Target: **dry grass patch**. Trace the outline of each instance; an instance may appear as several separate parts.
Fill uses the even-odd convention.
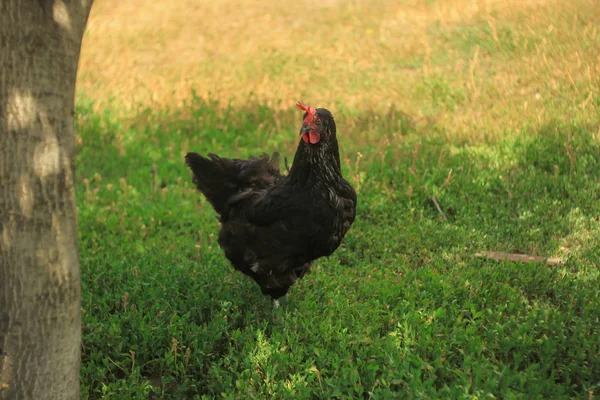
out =
[[[322,2],[298,1],[293,3],[221,0],[213,2],[158,2],[97,0],[92,11],[82,53],[78,84],[79,91],[103,106],[112,96],[129,109],[143,105],[162,108],[182,105],[194,88],[200,97],[233,104],[262,103],[274,109],[291,107],[296,99],[338,110],[347,109],[381,113],[393,106],[406,112],[418,120],[436,120],[438,126],[456,136],[478,139],[524,127],[524,120],[530,125],[545,124],[560,113],[568,117],[592,121],[596,118],[600,104],[600,33],[597,23],[600,17],[600,5],[593,0],[577,0],[567,3],[555,0],[517,1],[394,1],[344,2],[333,0]]]

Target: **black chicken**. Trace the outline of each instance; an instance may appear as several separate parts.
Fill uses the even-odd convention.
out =
[[[206,197],[220,217],[221,225],[218,241],[226,256],[236,269],[253,278],[260,287],[263,294],[271,296],[275,307],[279,306],[278,299],[286,294],[291,286],[308,272],[313,261],[321,257],[330,255],[336,250],[355,219],[357,197],[354,188],[342,177],[335,122],[331,112],[323,108],[314,109],[298,102],[297,106],[305,112],[300,132],[301,138],[288,176],[280,175],[279,156],[276,151],[270,158],[267,154],[247,160],[222,158],[213,154],[206,158],[196,153],[187,153],[186,162],[193,173],[193,183]]]

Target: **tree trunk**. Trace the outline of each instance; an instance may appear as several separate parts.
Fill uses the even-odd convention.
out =
[[[80,271],[78,257],[76,211],[74,191],[74,98],[77,67],[82,38],[92,0],[0,0],[0,399],[80,399],[79,379],[81,338]]]

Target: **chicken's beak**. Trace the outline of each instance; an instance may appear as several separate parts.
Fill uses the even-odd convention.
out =
[[[304,135],[302,134],[308,133],[310,132],[312,128],[311,127],[309,124],[304,124],[301,129],[299,133],[299,135]]]

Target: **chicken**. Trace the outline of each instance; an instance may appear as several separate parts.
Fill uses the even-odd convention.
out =
[[[336,250],[355,219],[357,199],[356,191],[342,176],[335,122],[330,110],[305,106],[298,102],[297,107],[305,111],[300,132],[301,139],[288,175],[281,175],[279,168],[279,155],[276,151],[271,157],[266,154],[246,160],[224,158],[210,153],[207,158],[193,152],[186,155],[186,163],[193,173],[193,182],[197,188],[207,199],[219,215],[221,224],[218,242],[233,267],[250,277],[259,285],[263,294],[271,297],[276,308],[279,304],[278,299],[286,295],[291,286],[308,272],[314,260],[330,255]]]

